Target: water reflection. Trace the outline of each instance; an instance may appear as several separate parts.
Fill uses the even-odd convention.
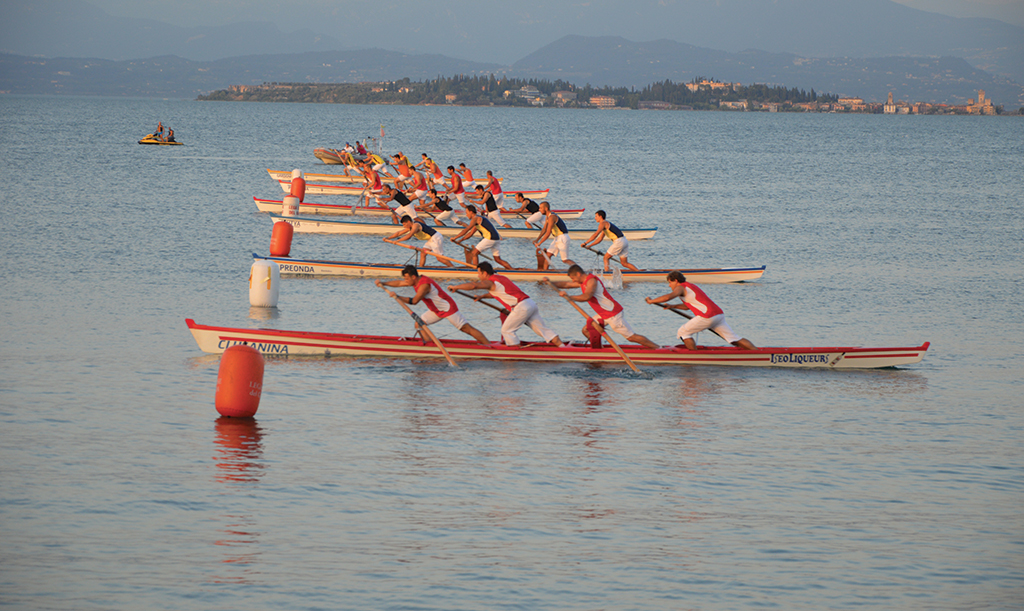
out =
[[[215,424],[215,430],[217,481],[228,485],[251,484],[260,481],[265,468],[262,459],[262,431],[255,418],[241,418],[219,417]],[[257,545],[261,533],[257,530],[254,518],[250,515],[227,514],[223,518],[227,521],[221,531],[221,537],[214,541],[214,545],[228,548],[222,562],[231,565],[244,567],[242,574],[216,575],[212,578],[215,583],[250,583],[251,567],[256,561],[259,554]]]
[[[280,310],[276,307],[269,307],[250,306],[248,317],[253,320],[264,321],[278,319],[280,316]]]

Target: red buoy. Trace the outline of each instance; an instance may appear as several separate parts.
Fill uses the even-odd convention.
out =
[[[270,244],[270,252],[271,256],[280,257],[285,257],[289,256],[294,229],[290,223],[283,221],[273,223],[272,234]]]
[[[242,418],[252,417],[257,411],[261,395],[264,370],[264,358],[254,347],[239,344],[227,348],[221,358],[215,395],[215,408],[223,416]]]
[[[290,195],[297,197],[300,202],[304,201],[304,197],[306,188],[306,183],[303,177],[292,178],[290,189]]]

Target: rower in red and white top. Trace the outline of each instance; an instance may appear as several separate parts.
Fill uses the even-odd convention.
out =
[[[494,273],[493,267],[486,261],[477,265],[478,281],[448,286],[448,291],[480,289],[487,290],[489,294],[483,298],[494,298],[511,311],[502,323],[501,332],[504,343],[509,346],[518,346],[521,342],[516,333],[522,326],[527,325],[547,342],[556,346],[564,345],[558,335],[548,327],[540,314],[537,303],[508,278]]]
[[[377,171],[373,169],[369,162],[363,165],[364,187],[366,190],[365,205],[368,207],[370,198],[372,195],[379,204],[379,197],[383,190],[383,183]]]
[[[672,271],[667,275],[668,284],[672,290],[667,294],[654,298],[647,297],[646,302],[650,304],[664,303],[678,296],[683,303],[670,306],[675,309],[687,309],[693,313],[693,318],[682,325],[676,333],[688,349],[693,350],[697,347],[693,336],[703,330],[710,329],[731,344],[743,349],[752,350],[756,347],[748,340],[737,335],[726,322],[723,310],[698,287],[686,281],[685,275],[678,271]]]
[[[489,169],[486,173],[487,179],[487,185],[486,189],[492,194],[499,210],[504,210],[504,194],[501,187],[500,182]]]
[[[465,197],[466,197],[464,188],[462,178],[455,170],[454,166],[448,166],[449,177],[451,182],[451,186],[446,188],[446,195],[451,195],[455,196],[461,206],[465,208],[466,204]]]
[[[454,299],[437,284],[433,279],[420,275],[416,267],[408,264],[402,271],[402,279],[382,282],[378,280],[374,283],[379,287],[387,286],[391,287],[410,286],[414,287],[415,293],[413,297],[406,297],[398,296],[393,291],[387,290],[388,294],[412,305],[422,302],[427,306],[428,311],[419,317],[425,325],[431,325],[441,320],[447,320],[459,330],[473,337],[481,344],[489,344],[489,340],[481,332],[471,325],[459,311]]]
[[[608,292],[600,278],[593,274],[587,274],[578,264],[574,264],[566,271],[571,281],[551,281],[547,278],[543,279],[560,289],[573,288],[581,288],[580,295],[568,295],[565,290],[559,290],[559,295],[577,302],[587,302],[596,313],[583,328],[584,335],[593,338],[593,333],[588,329],[595,325],[602,327],[606,325],[629,341],[637,343],[649,348],[656,349],[661,347],[642,335],[636,333],[625,318],[622,307]]]

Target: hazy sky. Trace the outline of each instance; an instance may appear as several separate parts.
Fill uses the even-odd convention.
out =
[[[419,0],[385,0],[373,3],[366,0],[291,0],[286,3],[275,0],[87,0],[114,16],[150,18],[181,26],[220,25],[241,21],[272,21],[287,32],[307,27],[316,31],[318,23],[334,29],[344,27],[346,13],[357,7],[362,8],[369,6],[379,7],[389,18],[415,20],[425,6],[433,6],[439,11],[450,12],[452,19],[458,19],[458,6],[469,7],[469,2],[501,4],[511,13],[520,12],[520,20],[530,18],[517,10],[524,4],[537,4],[503,0],[469,0],[457,3],[439,1],[430,3]],[[990,17],[1024,27],[1024,0],[893,0],[910,7],[956,17]],[[635,0],[552,0],[551,4],[571,5],[584,10],[592,5],[600,5],[606,10],[615,4],[625,12],[635,5]]]

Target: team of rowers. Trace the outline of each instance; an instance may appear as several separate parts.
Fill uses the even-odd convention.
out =
[[[550,329],[537,304],[510,279],[496,272],[493,266],[485,261],[476,266],[476,280],[448,286],[446,291],[432,278],[422,275],[413,264],[401,269],[401,279],[384,281],[376,280],[376,284],[397,300],[413,305],[423,302],[428,311],[418,318],[424,324],[429,325],[444,319],[481,344],[488,344],[487,338],[464,317],[450,293],[458,293],[476,300],[494,299],[502,305],[502,342],[507,346],[520,346],[517,332],[526,325],[546,342],[555,346],[564,345],[560,337]],[[555,281],[544,277],[545,282],[559,290],[558,295],[571,301],[588,303],[595,313],[584,326],[583,332],[590,340],[593,347],[600,348],[600,336],[606,326],[629,341],[651,349],[663,348],[634,331],[626,317],[622,305],[613,298],[597,275],[587,272],[576,263],[568,268],[569,281]],[[747,350],[756,348],[752,342],[736,335],[725,320],[725,313],[709,296],[687,280],[681,271],[673,271],[668,273],[669,294],[645,299],[648,304],[663,304],[679,297],[680,303],[661,307],[691,311],[691,316],[675,333],[688,350],[696,350],[695,334],[709,329],[734,346]],[[399,296],[385,287],[413,287],[413,297]],[[487,291],[482,296],[463,293],[471,290]],[[565,289],[580,289],[580,295],[569,295]]]
[[[457,329],[471,336],[482,344],[490,343],[485,335],[470,324],[460,312],[450,292],[472,297],[476,301],[493,298],[501,304],[501,341],[508,346],[520,346],[517,331],[526,325],[546,342],[556,346],[564,346],[561,337],[547,326],[535,301],[510,279],[497,273],[488,261],[477,264],[477,281],[447,285],[447,291],[431,278],[421,275],[415,266],[408,265],[403,268],[402,279],[375,283],[378,287],[413,287],[414,293],[411,297],[401,296],[386,288],[388,295],[412,306],[423,301],[428,311],[418,318],[426,326],[446,319]],[[590,339],[592,347],[600,347],[600,335],[606,326],[628,340],[650,349],[663,348],[646,337],[635,332],[625,317],[622,305],[613,298],[598,275],[588,273],[574,263],[568,270],[569,281],[544,281],[559,289],[559,295],[572,301],[588,303],[595,313],[584,326],[583,333]],[[723,311],[699,287],[688,282],[680,271],[672,271],[666,277],[671,291],[658,297],[645,299],[648,304],[663,304],[679,297],[680,303],[660,307],[691,312],[692,317],[678,329],[677,336],[690,351],[698,348],[693,337],[700,331],[710,329],[728,342],[742,349],[755,349],[750,341],[735,334],[726,322]],[[483,295],[466,294],[465,290],[485,290]],[[570,295],[565,289],[579,288],[581,293]]]

